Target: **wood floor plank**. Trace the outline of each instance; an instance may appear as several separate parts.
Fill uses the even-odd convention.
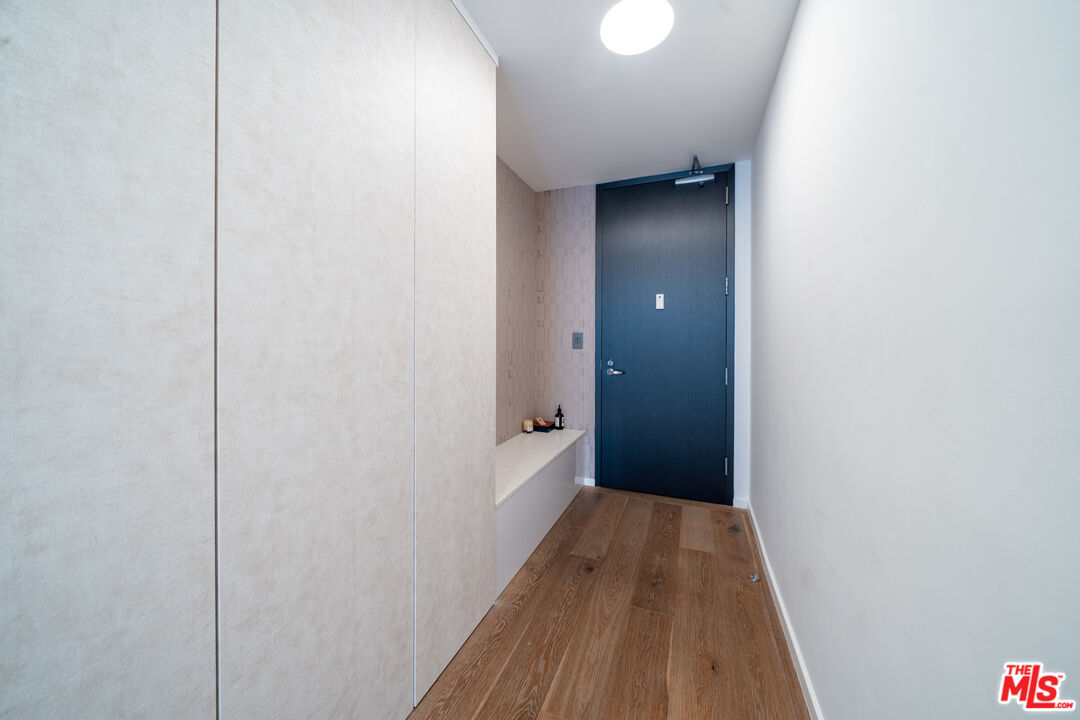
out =
[[[721,520],[728,519],[736,519],[740,520],[745,519],[749,520],[748,512],[746,509],[723,505],[714,504],[708,508],[713,516],[721,518]]]
[[[599,501],[599,505],[592,514],[587,525],[583,528],[578,541],[570,552],[576,555],[598,559],[603,558],[607,552],[627,502],[625,497],[607,494],[595,494]]]
[[[577,495],[526,561],[525,565],[549,565],[561,554],[567,553],[575,544],[594,513],[601,503],[601,496],[585,491],[589,488],[584,488]]]
[[[645,548],[639,566],[632,597],[631,604],[642,609],[652,610],[670,616],[674,611],[674,577],[676,554],[679,544],[681,509],[677,504],[654,502]]]
[[[712,525],[719,584],[723,586],[742,591],[760,594],[762,590],[761,585],[764,580],[764,574],[757,564],[757,559],[751,548],[748,534],[749,516],[743,511],[727,508],[712,509]],[[750,573],[757,573],[760,579],[757,583],[750,581]]]
[[[538,591],[547,570],[541,565],[531,567],[529,572],[519,572],[449,664],[415,710],[409,716],[410,720],[445,720],[473,717],[477,709],[490,693],[496,679],[535,611],[542,593]]]
[[[759,573],[759,581],[756,588],[763,596],[770,620],[771,631],[780,644],[786,647],[786,640],[779,620],[778,607],[772,594],[759,544],[756,535],[753,523],[747,511],[743,510],[745,520],[744,525],[746,541],[750,554],[750,561],[754,569],[750,571]]]
[[[773,641],[766,609],[762,594],[733,591],[734,603],[723,612],[721,637],[729,651],[727,662],[738,681],[739,691],[735,694],[736,705],[730,717],[751,720],[759,718],[772,718],[776,720],[808,720],[809,716],[801,694],[793,692],[791,684],[793,671],[784,660],[788,658],[786,646],[781,651]]]
[[[540,609],[533,617],[498,678],[492,692],[475,717],[479,720],[534,720],[539,714],[566,648],[575,629],[581,608],[595,579],[599,561],[574,556],[567,553],[546,593]]]
[[[579,490],[571,504],[564,513],[569,522],[586,525],[602,501],[602,493],[597,493],[594,487],[583,486]]]
[[[679,550],[676,586],[676,600],[668,681],[670,690],[669,717],[699,720],[729,718],[739,705],[737,697],[739,680],[731,667],[733,659],[730,647],[725,647],[721,624],[725,613],[735,606],[734,591],[718,585],[715,560],[712,555],[695,550]]]
[[[572,546],[598,504],[596,497],[583,497],[579,494],[507,587],[414,711],[409,715],[409,720],[459,720],[473,717],[491,692],[495,682],[551,586],[559,582],[559,574],[552,569],[568,556],[568,548]]]
[[[787,696],[803,699],[797,705],[798,709],[806,711],[805,717],[809,717],[809,713],[806,709],[801,686],[794,663],[794,658],[782,625],[780,617],[779,605],[774,597],[772,587],[768,580],[763,557],[753,524],[747,516],[746,528],[749,542],[757,567],[761,568],[761,581],[764,609],[769,621],[773,642],[782,665],[788,688]]]
[[[670,616],[630,606],[604,689],[600,693],[585,717],[591,720],[666,720],[668,713],[667,669],[671,643],[672,621]]]
[[[477,718],[563,720],[648,718],[750,720],[805,720],[809,718],[749,516],[745,510],[605,489],[582,489],[411,716],[410,720],[473,720]],[[759,572],[760,583],[749,583],[749,572]]]
[[[665,502],[675,504],[684,507],[690,506],[697,507],[701,507],[710,510],[717,508],[736,509],[729,506],[720,505],[713,503],[658,495],[633,491],[620,490],[602,487],[586,487],[590,492],[610,494],[629,497],[637,497],[656,502]]]
[[[695,550],[708,553],[714,553],[713,526],[710,510],[706,508],[695,506],[682,506],[681,514],[680,548]]]
[[[653,502],[641,498],[622,498],[624,507],[606,559],[587,601],[580,621],[561,663],[544,706],[544,710],[562,718],[584,718],[598,688],[603,686],[606,675],[612,663],[621,628],[624,624],[639,561],[645,544]]]

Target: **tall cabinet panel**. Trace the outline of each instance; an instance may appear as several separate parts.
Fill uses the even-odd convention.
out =
[[[0,718],[147,717],[210,718],[214,716],[213,380],[213,193],[214,5],[213,1],[54,3],[11,0],[0,5],[0,472]]]
[[[220,0],[219,115],[219,293],[218,318],[221,717],[227,718],[403,718],[409,713],[412,687],[413,505],[413,277],[414,7],[412,1]]]
[[[495,286],[496,243],[495,65],[449,0],[418,0],[416,50],[416,696],[423,695],[490,607],[495,597],[494,562]]]

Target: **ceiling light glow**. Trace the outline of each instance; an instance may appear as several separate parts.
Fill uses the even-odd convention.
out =
[[[600,32],[602,41],[609,50],[620,55],[636,55],[647,51],[659,45],[668,35],[673,27],[674,19],[673,9],[667,0],[620,0],[606,13],[601,24]]]

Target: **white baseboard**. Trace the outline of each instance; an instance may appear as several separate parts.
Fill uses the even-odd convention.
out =
[[[574,480],[576,484],[581,485],[592,487],[595,487],[595,478],[590,478],[578,476],[575,476]]]
[[[764,538],[751,505],[747,502],[746,507],[749,512],[764,564],[770,587],[779,609],[782,628],[790,650],[795,660],[795,667],[802,690],[809,710],[814,720],[825,720],[819,703],[787,611],[768,557]],[[737,507],[739,499],[735,500]]]
[[[748,498],[742,497],[735,497],[733,500],[733,506],[737,508],[745,509],[749,509],[749,502]]]

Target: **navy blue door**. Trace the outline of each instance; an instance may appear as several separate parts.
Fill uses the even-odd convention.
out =
[[[729,394],[729,249],[729,172],[719,173],[715,183],[676,186],[671,180],[597,189],[598,232],[598,482],[603,486],[689,499],[730,504],[732,500]]]

